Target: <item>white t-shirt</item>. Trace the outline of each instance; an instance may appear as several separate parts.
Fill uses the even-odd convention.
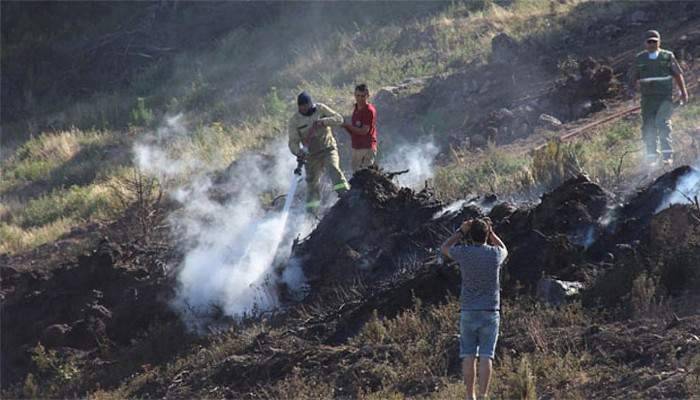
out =
[[[649,59],[653,60],[657,59],[658,55],[659,55],[659,51],[658,50],[656,51],[647,53],[649,54]]]

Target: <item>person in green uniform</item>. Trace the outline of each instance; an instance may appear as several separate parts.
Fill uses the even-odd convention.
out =
[[[315,214],[320,205],[320,179],[324,172],[327,172],[333,184],[333,189],[339,194],[350,189],[350,187],[339,165],[339,158],[337,144],[331,129],[332,126],[341,126],[344,121],[343,117],[329,107],[321,103],[314,103],[310,95],[303,91],[297,98],[298,112],[295,112],[289,123],[288,138],[288,145],[291,153],[304,162],[307,187],[306,210]]]
[[[645,33],[645,50],[637,54],[632,71],[629,88],[633,92],[639,83],[641,93],[642,135],[646,150],[646,160],[649,165],[656,165],[660,151],[663,157],[663,162],[668,165],[673,164],[673,151],[671,135],[672,128],[671,117],[673,110],[672,98],[673,94],[673,81],[675,80],[681,92],[681,101],[684,103],[688,101],[688,94],[681,68],[672,52],[660,48],[660,35],[658,31],[650,30]]]

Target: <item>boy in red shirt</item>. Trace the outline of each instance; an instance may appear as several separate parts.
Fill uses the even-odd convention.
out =
[[[376,161],[377,147],[376,112],[374,105],[368,103],[369,91],[366,84],[361,84],[356,86],[354,94],[356,102],[352,116],[351,123],[345,123],[342,125],[351,136],[352,146],[352,159],[351,163],[353,172],[374,165]]]

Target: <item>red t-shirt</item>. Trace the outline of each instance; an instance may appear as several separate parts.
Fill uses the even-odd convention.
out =
[[[350,133],[352,142],[352,149],[377,149],[376,110],[373,104],[368,103],[367,106],[362,109],[358,109],[357,104],[355,105],[352,117],[352,125],[357,128],[367,126],[371,127],[367,135],[359,135]]]

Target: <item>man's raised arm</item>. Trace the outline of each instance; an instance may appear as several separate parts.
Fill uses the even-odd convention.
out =
[[[442,245],[440,249],[442,254],[447,258],[451,258],[449,252],[451,247],[453,247],[469,230],[471,226],[471,220],[463,222],[459,229],[454,232]]]

